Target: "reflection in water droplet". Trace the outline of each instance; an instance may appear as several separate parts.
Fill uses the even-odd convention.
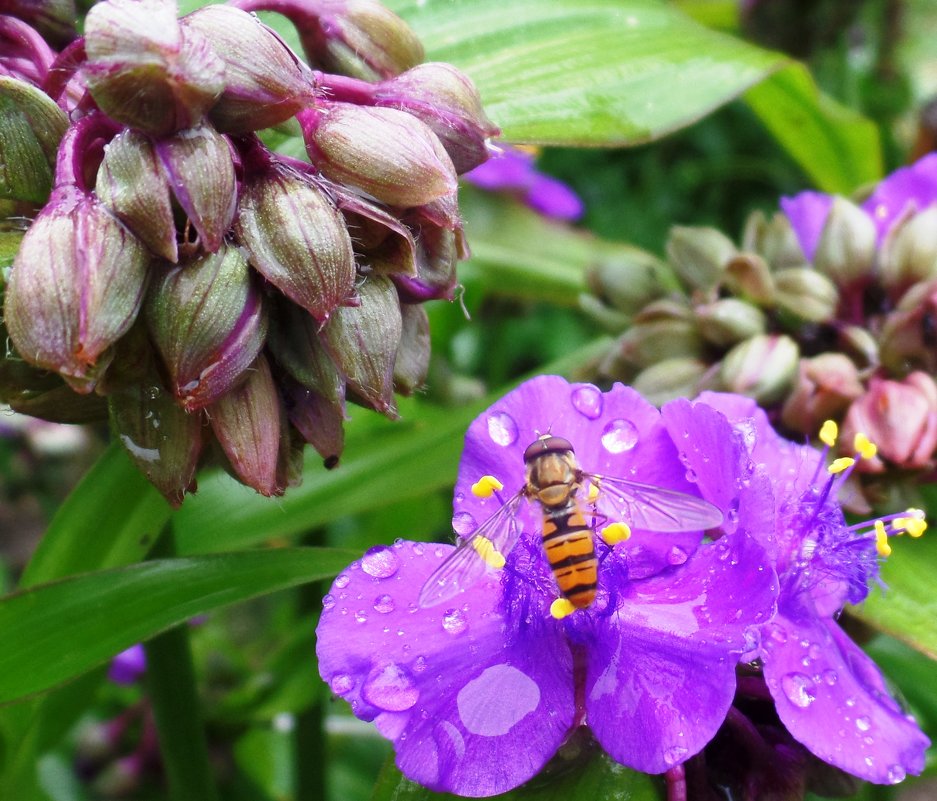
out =
[[[413,664],[413,668],[414,672],[419,673],[424,672],[427,666],[427,661],[425,657],[421,655],[416,658]]]
[[[601,416],[603,407],[603,400],[601,392],[593,386],[589,385],[583,385],[573,390],[571,398],[573,407],[580,413],[589,419],[596,419]]]
[[[334,587],[341,589],[346,587],[350,581],[350,577],[346,574],[342,573],[337,576],[334,582]]]
[[[330,594],[326,594],[323,598],[323,609],[330,609],[334,606],[335,602],[334,596]]]
[[[399,564],[398,559],[391,549],[385,546],[377,546],[368,550],[361,559],[361,567],[364,572],[375,578],[388,578],[396,574]]]
[[[352,677],[346,674],[340,673],[333,675],[329,682],[330,688],[332,692],[338,695],[343,695],[350,691],[353,688],[354,684]]]
[[[688,556],[685,550],[677,546],[672,546],[669,550],[667,556],[667,560],[669,564],[674,566],[684,564],[687,560]]]
[[[487,422],[489,435],[493,442],[499,445],[506,447],[515,443],[518,437],[518,429],[515,420],[508,414],[501,412],[497,412],[488,416]]]
[[[831,669],[828,669],[822,674],[823,680],[828,686],[832,686],[836,684],[838,680],[838,675],[836,671]]]
[[[906,771],[899,765],[895,764],[888,767],[886,775],[887,781],[892,784],[896,784],[902,782],[906,777]]]
[[[465,536],[471,533],[476,529],[477,525],[473,516],[466,512],[457,512],[452,519],[452,526],[454,531],[461,536]]]
[[[781,678],[781,686],[784,693],[793,704],[801,708],[807,708],[816,698],[816,687],[808,676],[800,673],[790,673]]]
[[[870,730],[872,724],[870,719],[865,716],[861,716],[856,718],[855,725],[858,730],[862,732],[866,732]]]
[[[361,624],[367,622],[367,613],[363,610],[358,610],[355,614],[355,619],[357,623]]]
[[[455,635],[462,633],[467,627],[467,621],[465,616],[459,609],[450,609],[445,612],[442,618],[442,626],[444,630],[450,634]]]
[[[382,614],[387,614],[394,610],[395,606],[394,602],[390,595],[384,594],[376,598],[373,605],[374,610]]]
[[[636,426],[630,421],[623,419],[616,419],[607,424],[603,430],[601,438],[602,445],[610,452],[616,454],[625,452],[634,448],[638,440],[638,431]]]
[[[680,746],[673,746],[664,753],[664,760],[667,765],[672,766],[678,763],[688,753],[688,749]]]
[[[362,689],[362,695],[366,701],[374,706],[387,711],[404,711],[414,706],[419,697],[419,691],[413,683],[408,673],[401,666],[391,663],[383,666],[374,668],[370,673]]]

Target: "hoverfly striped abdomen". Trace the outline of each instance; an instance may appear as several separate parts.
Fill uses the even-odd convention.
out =
[[[571,497],[569,504],[561,508],[544,508],[542,541],[546,555],[558,587],[562,595],[578,608],[588,607],[596,596],[598,562],[595,551],[592,527],[588,525],[577,502]]]

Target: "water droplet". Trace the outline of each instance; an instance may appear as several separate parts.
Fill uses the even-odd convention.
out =
[[[335,602],[334,596],[330,594],[326,594],[323,598],[322,604],[324,609],[330,609],[334,606]]]
[[[382,614],[387,614],[394,610],[395,606],[394,602],[390,595],[384,594],[376,598],[373,605],[374,610]]]
[[[632,449],[638,441],[638,428],[631,422],[624,419],[616,419],[607,424],[603,430],[601,438],[602,445],[610,452],[616,454],[625,452]]]
[[[401,666],[391,663],[384,666],[374,668],[370,673],[362,689],[362,695],[364,699],[374,706],[387,711],[404,711],[414,706],[419,697],[419,691],[413,683],[408,673]]]
[[[422,673],[426,669],[427,665],[427,661],[425,657],[421,655],[416,658],[413,664],[413,668],[414,672],[418,673]]]
[[[362,624],[367,621],[367,615],[365,610],[358,610],[355,614],[355,619],[357,623]]]
[[[454,531],[461,536],[465,536],[473,532],[477,527],[476,521],[472,515],[466,512],[458,512],[452,516],[452,526]]]
[[[332,692],[338,695],[343,695],[349,692],[354,687],[354,681],[351,676],[341,673],[333,675],[329,682],[329,685]]]
[[[343,573],[337,576],[334,582],[334,586],[340,589],[344,588],[349,584],[350,578],[348,575]]]
[[[688,556],[685,550],[675,545],[670,548],[667,555],[667,560],[670,565],[682,565],[687,561]]]
[[[782,627],[775,624],[771,624],[769,632],[770,638],[776,642],[782,644],[786,642],[788,638],[786,630]]]
[[[468,624],[465,616],[459,609],[450,609],[443,614],[442,621],[443,629],[450,634],[455,635],[460,634],[466,629]]]
[[[856,718],[855,725],[858,730],[862,732],[866,732],[870,730],[872,725],[871,719],[865,716],[861,716]]]
[[[688,482],[695,483],[698,481],[698,477],[695,471],[691,469],[687,469],[685,473],[685,477]]]
[[[664,752],[664,760],[667,765],[672,766],[676,764],[688,753],[688,749],[680,746],[673,746]]]
[[[397,557],[390,548],[383,546],[377,546],[368,550],[361,559],[361,567],[364,572],[373,577],[382,579],[391,577],[397,572],[399,565]]]
[[[836,671],[831,669],[827,669],[822,675],[823,680],[828,686],[832,686],[836,684],[838,680],[838,675]]]
[[[906,777],[906,772],[902,766],[896,764],[890,766],[887,768],[886,777],[887,781],[892,784],[896,784],[902,782]]]
[[[573,390],[571,398],[573,407],[580,413],[589,419],[596,419],[601,416],[603,407],[603,400],[601,392],[595,387],[590,385],[583,385]]]
[[[816,687],[808,676],[800,673],[790,673],[781,678],[781,686],[784,693],[793,704],[801,708],[807,708],[815,699]]]
[[[457,492],[454,497],[454,503],[459,504],[463,502],[465,498],[464,492]]]
[[[418,542],[412,543],[412,552],[417,556],[422,556],[425,552],[425,548],[424,544]]]
[[[499,445],[506,447],[515,443],[518,437],[518,429],[515,420],[509,415],[503,412],[497,412],[488,416],[487,422],[489,435],[492,441]]]

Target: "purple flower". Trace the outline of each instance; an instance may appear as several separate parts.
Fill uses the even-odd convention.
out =
[[[910,212],[922,211],[937,201],[937,154],[929,154],[910,166],[898,169],[883,180],[861,206],[875,224],[879,245],[897,222]],[[833,203],[833,196],[811,191],[805,191],[795,196],[782,198],[780,204],[783,211],[791,221],[801,247],[808,260],[813,260],[828,215]]]
[[[923,769],[928,739],[893,699],[878,668],[842,630],[834,620],[845,604],[862,602],[878,572],[875,527],[884,531],[883,524],[848,526],[835,496],[847,473],[831,475],[825,468],[825,452],[784,440],[772,429],[764,412],[751,399],[705,392],[694,407],[682,400],[663,410],[668,425],[682,425],[700,407],[720,410],[743,437],[758,474],[769,477],[776,497],[776,527],[762,530],[763,537],[774,539],[773,547],[765,542],[775,557],[781,588],[776,617],[762,628],[760,654],[765,678],[780,718],[792,735],[819,758],[863,779],[879,783],[895,783]],[[893,530],[902,524],[900,516],[891,516]]]
[[[359,718],[371,721],[395,744],[398,765],[408,777],[432,789],[479,797],[507,791],[535,775],[577,727],[586,722],[603,748],[617,761],[647,773],[663,773],[698,752],[716,733],[732,702],[738,658],[753,646],[747,630],[770,619],[778,589],[765,551],[740,519],[761,524],[773,516],[773,500],[766,481],[751,480],[747,451],[721,414],[698,415],[701,432],[694,446],[706,461],[706,475],[688,470],[683,431],[668,432],[659,412],[632,389],[618,385],[605,394],[593,386],[546,375],[524,383],[477,418],[468,431],[455,492],[454,529],[479,548],[478,525],[492,517],[516,528],[516,544],[505,548],[502,569],[487,569],[438,605],[426,605],[424,584],[432,596],[437,571],[454,549],[450,546],[398,541],[391,547],[375,546],[338,577],[324,601],[317,648],[321,675]],[[543,507],[525,501],[518,491],[527,486],[524,452],[532,443],[542,447],[544,433],[570,441],[585,476],[577,485],[590,529],[627,521],[635,531],[631,538],[611,545],[596,536],[597,594],[592,604],[563,617],[557,610],[559,591],[543,547]],[[702,531],[673,531],[714,526],[725,519],[718,542],[702,546]],[[643,483],[616,493],[613,477]],[[478,483],[499,488],[482,498],[471,490]],[[489,525],[485,530],[496,542],[506,529]],[[471,544],[456,553],[472,554]]]
[[[144,673],[146,669],[146,658],[143,645],[138,643],[116,655],[111,661],[108,671],[108,679],[116,684],[127,685],[135,683]]]
[[[581,199],[568,185],[537,170],[532,155],[521,150],[503,146],[499,153],[495,154],[487,161],[464,175],[467,180],[480,188],[496,192],[505,192],[517,195],[525,204],[543,216],[566,221],[576,221],[582,216],[584,209]]]

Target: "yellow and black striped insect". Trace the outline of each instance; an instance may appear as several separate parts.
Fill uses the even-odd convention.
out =
[[[476,582],[489,567],[500,568],[521,534],[516,514],[523,500],[534,501],[541,506],[543,546],[561,597],[566,601],[552,611],[558,617],[591,604],[595,598],[598,581],[598,566],[593,535],[599,525],[604,525],[599,533],[609,545],[627,539],[632,528],[662,532],[705,530],[720,525],[723,519],[720,511],[707,501],[678,491],[616,477],[585,472],[580,467],[571,442],[561,437],[548,434],[539,437],[524,451],[525,483],[470,535],[459,546],[428,579],[421,590],[419,602],[424,608],[445,602]],[[474,494],[485,497],[504,488],[496,478],[484,475],[473,487]],[[603,498],[602,508],[616,511],[616,519],[610,522],[606,515],[585,513],[579,496],[584,493],[584,502],[597,508],[599,497]]]

